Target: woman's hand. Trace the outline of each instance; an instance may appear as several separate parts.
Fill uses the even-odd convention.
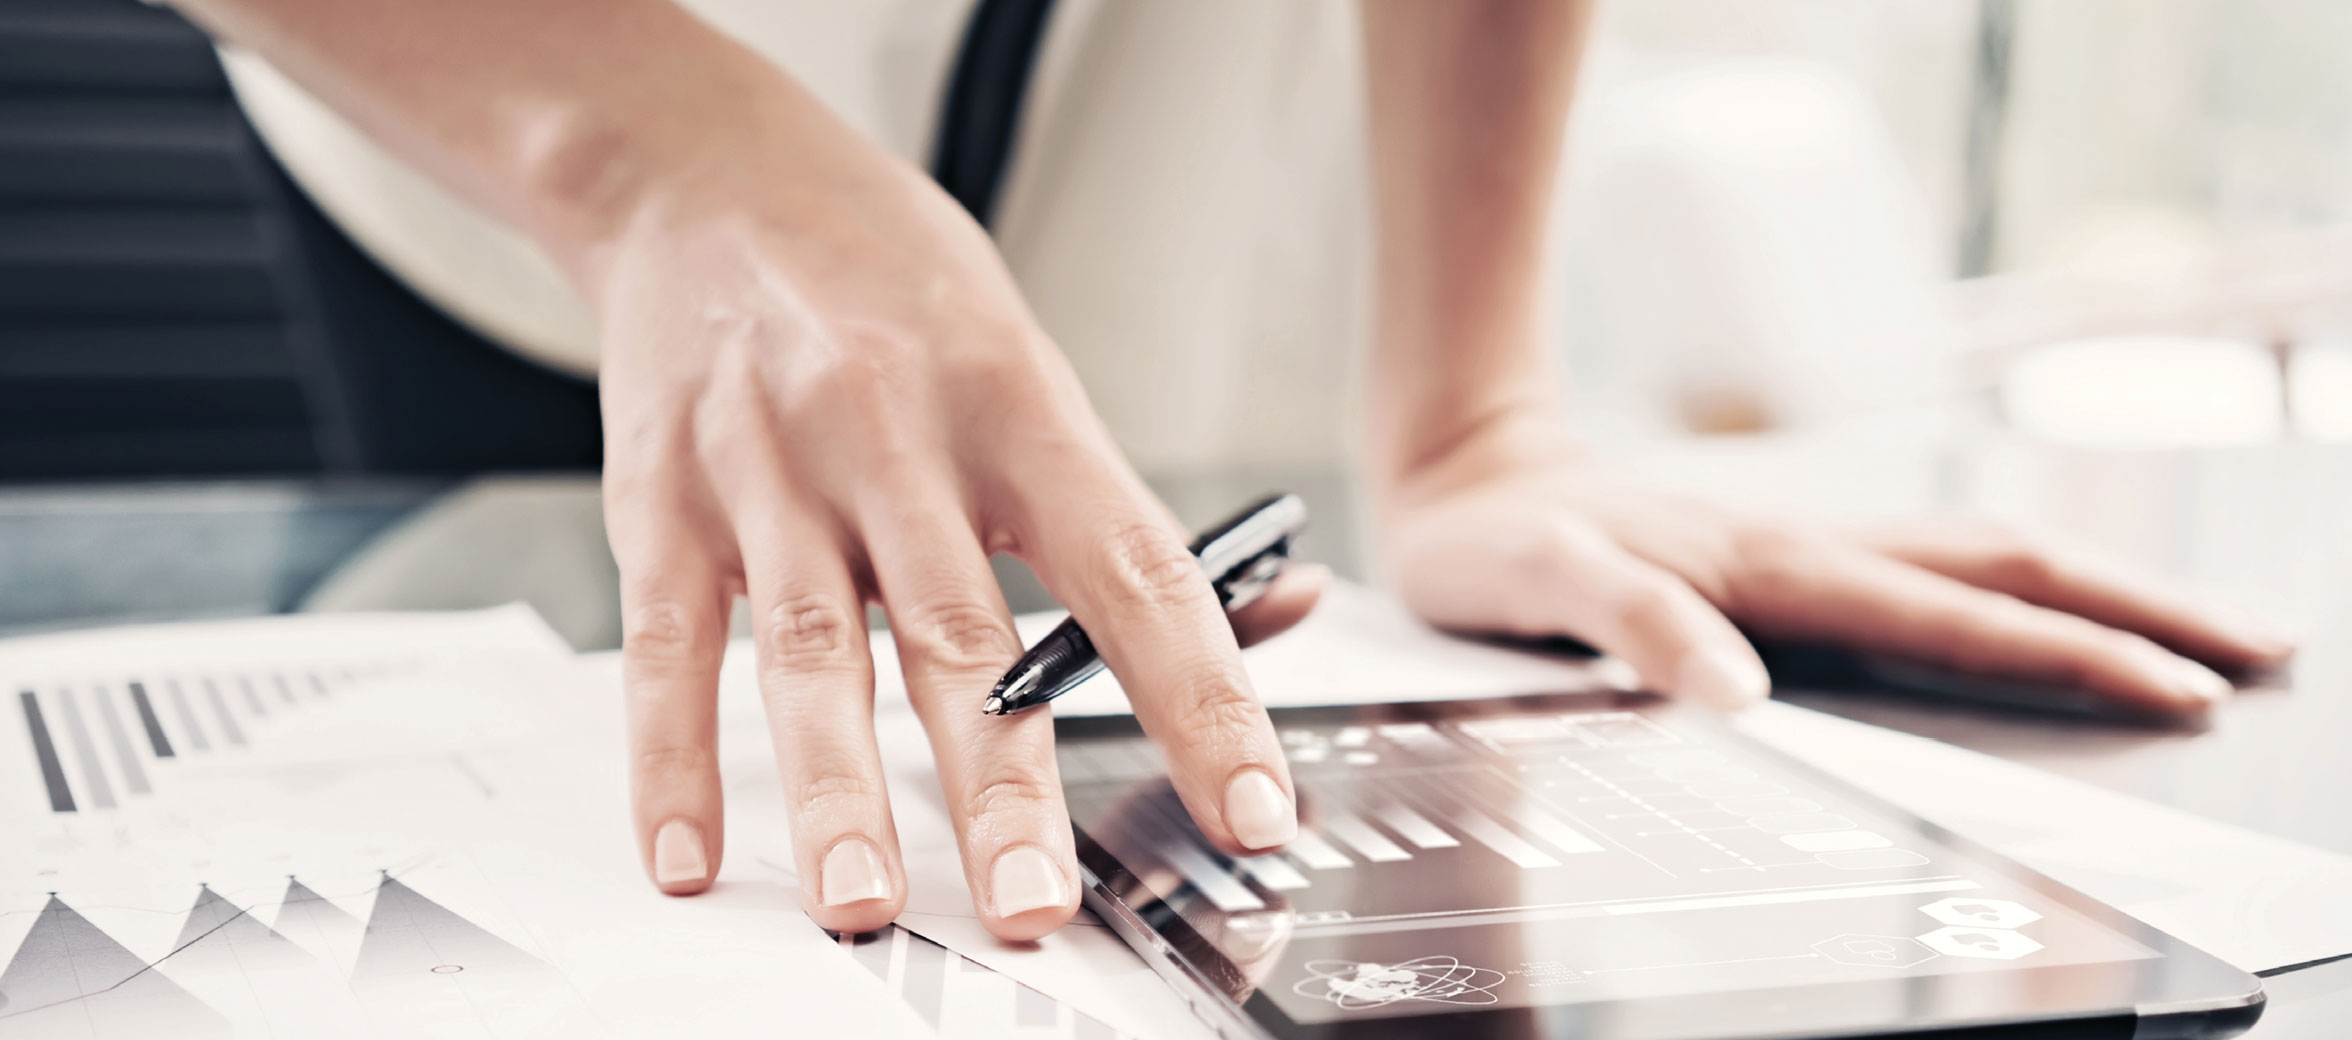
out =
[[[1071,832],[1056,775],[1049,712],[984,717],[981,701],[1022,649],[987,559],[999,551],[1023,557],[1092,634],[1169,761],[1176,790],[1206,837],[1229,853],[1280,846],[1295,834],[1294,792],[1279,746],[1241,666],[1235,644],[1288,626],[1311,606],[1320,575],[1303,569],[1230,624],[1171,517],[1122,460],[1062,356],[1033,323],[984,233],[923,176],[848,133],[817,126],[761,146],[745,141],[694,181],[666,189],[582,264],[603,318],[607,520],[621,572],[634,814],[650,876],[667,893],[704,890],[718,869],[723,829],[713,701],[733,599],[751,601],[760,686],[793,815],[789,822],[808,913],[826,929],[867,930],[890,921],[907,890],[873,728],[866,604],[887,612],[914,705],[928,730],[981,920],[1003,938],[1032,939],[1063,924],[1079,902]]]
[[[2081,687],[2133,709],[2178,716],[2197,716],[2230,694],[2230,684],[2213,670],[2275,665],[2293,652],[2285,641],[2224,622],[2149,583],[1979,524],[1932,524],[1862,534],[1755,520],[1615,481],[1574,456],[1564,432],[1537,414],[1507,416],[1408,470],[1384,493],[1384,543],[1390,572],[1404,598],[1424,617],[1442,627],[1535,636],[1570,635],[1626,660],[1652,688],[1734,710],[1765,698],[1770,680],[1741,629],[1759,636],[1841,644],[1991,676]]]

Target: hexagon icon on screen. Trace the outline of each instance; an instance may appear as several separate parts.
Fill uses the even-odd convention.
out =
[[[1946,925],[1995,929],[2013,929],[2041,919],[2041,914],[2019,903],[2004,900],[1958,897],[1944,899],[1922,906],[1920,910],[1935,920]]]
[[[1955,926],[1936,930],[1919,937],[1919,941],[1941,953],[1958,957],[2001,960],[2015,960],[2043,949],[2042,944],[2020,933],[2008,930]]]
[[[1811,949],[1827,959],[1843,964],[1871,967],[1908,968],[1936,957],[1938,953],[1910,937],[1861,934],[1844,934],[1813,944]]]

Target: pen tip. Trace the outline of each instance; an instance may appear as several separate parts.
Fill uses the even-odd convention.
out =
[[[1006,702],[1000,695],[991,694],[983,704],[983,715],[1000,715],[1005,714]]]

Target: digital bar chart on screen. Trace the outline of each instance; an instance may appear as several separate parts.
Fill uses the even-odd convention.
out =
[[[1410,1014],[1434,1004],[1529,1006],[1848,981],[1888,972],[1970,975],[2011,966],[2098,963],[2154,958],[2155,952],[1923,832],[1917,822],[1868,803],[1695,721],[1639,710],[1494,707],[1474,715],[1386,721],[1275,715],[1300,795],[1301,835],[1278,853],[1230,857],[1207,844],[1174,794],[1155,745],[1122,725],[1062,732],[1057,749],[1076,824],[1145,889],[1300,1022],[1367,1014]]]

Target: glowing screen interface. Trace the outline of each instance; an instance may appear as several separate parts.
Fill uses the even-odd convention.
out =
[[[1834,789],[1731,741],[1644,711],[1491,715],[1384,724],[1279,725],[1304,806],[1299,840],[1275,854],[1233,859],[1210,848],[1164,783],[1162,761],[1148,740],[1127,736],[1064,738],[1058,754],[1075,821],[1293,1020],[1306,1024],[1443,1010],[1548,1005],[2142,959],[2158,954],[1921,832],[1914,823],[1840,797]]]

